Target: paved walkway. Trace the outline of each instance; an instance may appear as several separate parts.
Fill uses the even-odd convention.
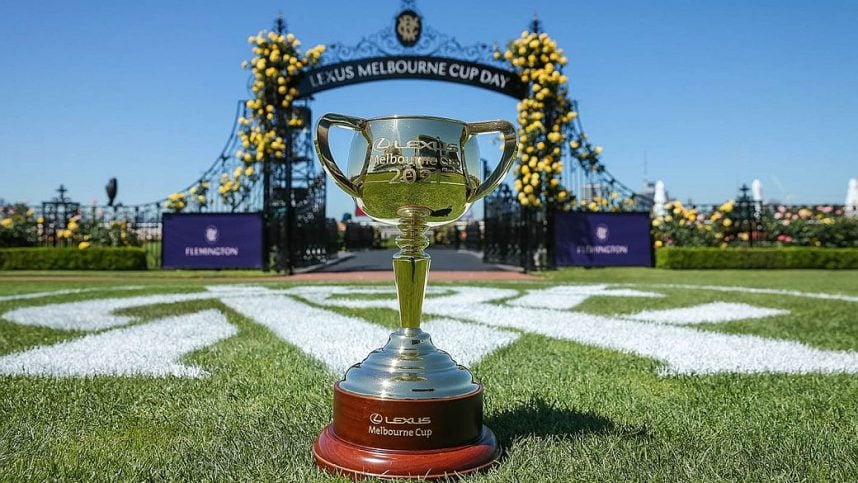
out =
[[[431,267],[432,272],[441,271],[482,272],[510,271],[509,269],[493,264],[484,263],[479,255],[473,252],[448,248],[436,248],[426,250],[432,258]],[[351,252],[350,257],[344,260],[330,264],[312,272],[336,273],[364,271],[392,271],[391,259],[396,250],[370,250]]]
[[[436,271],[432,269],[429,276],[429,283],[440,282],[504,281],[528,281],[543,280],[538,277],[520,272],[506,271]],[[394,283],[393,271],[382,271],[333,272],[313,272],[293,275],[281,280],[285,281],[342,282],[385,282]]]
[[[537,277],[525,274],[513,268],[484,263],[479,255],[473,252],[463,251],[447,248],[434,247],[428,250],[432,258],[430,277],[430,282],[453,281],[525,281],[540,280]],[[349,253],[347,257],[313,271],[289,276],[288,281],[332,281],[393,282],[391,259],[396,250],[367,250]]]

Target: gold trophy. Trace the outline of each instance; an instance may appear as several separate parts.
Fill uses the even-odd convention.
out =
[[[482,423],[483,388],[466,368],[456,363],[448,353],[436,349],[427,333],[419,330],[431,258],[423,250],[429,245],[426,230],[456,221],[465,214],[471,204],[487,195],[501,182],[511,168],[516,148],[515,128],[504,120],[469,123],[443,118],[419,116],[395,116],[367,119],[328,113],[317,122],[315,144],[322,165],[338,186],[348,193],[368,216],[380,222],[397,225],[401,234],[395,239],[400,251],[393,256],[393,269],[400,311],[401,328],[392,333],[386,345],[370,353],[365,360],[352,366],[334,388],[334,421],[322,431],[312,450],[320,468],[354,477],[379,476],[386,478],[439,478],[473,472],[494,464],[500,452],[493,432]],[[480,156],[476,135],[496,132],[504,135],[503,153],[499,165],[486,181],[480,179]],[[329,131],[332,125],[354,130],[346,176],[333,159],[329,145]]]

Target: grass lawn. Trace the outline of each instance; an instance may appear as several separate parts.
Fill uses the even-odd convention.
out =
[[[470,368],[486,388],[486,420],[505,448],[505,456],[495,469],[463,480],[477,482],[675,480],[858,480],[858,374],[846,372],[674,374],[664,370],[664,361],[630,352],[534,332],[502,321],[503,329],[517,333],[515,342],[487,353]],[[224,315],[235,334],[190,352],[179,362],[208,372],[201,378],[101,375],[86,377],[55,377],[48,375],[0,375],[0,481],[43,480],[244,480],[330,481],[336,479],[316,469],[310,452],[311,443],[331,417],[332,383],[341,376],[226,300],[213,296],[121,308],[115,313],[129,317],[124,327],[141,327],[158,320],[212,309]],[[511,289],[518,293],[488,303],[500,306],[531,290],[567,285],[615,284],[619,288],[657,292],[660,298],[594,295],[563,311],[610,317],[722,302],[781,310],[777,315],[687,326],[692,331],[792,341],[823,351],[853,354],[858,350],[858,271],[665,271],[650,269],[572,269],[546,274],[539,282],[478,284],[473,287]],[[0,273],[0,371],[4,357],[117,329],[53,328],[76,316],[58,309],[41,323],[23,324],[14,310],[71,302],[155,295],[199,293],[214,285],[250,285],[274,289],[295,289],[294,283],[258,279],[257,272],[221,272],[71,273],[65,279],[54,272]],[[357,317],[386,328],[397,327],[397,312],[385,307],[351,307],[320,303],[292,294],[287,297],[330,313]],[[330,299],[381,301],[384,295],[344,294]],[[686,285],[724,286],[730,290],[694,289]],[[442,296],[453,284],[435,284]],[[828,299],[817,294],[845,295]]]

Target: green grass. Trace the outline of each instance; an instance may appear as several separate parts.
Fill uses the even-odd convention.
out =
[[[486,388],[486,423],[493,428],[507,451],[502,463],[489,472],[464,479],[475,482],[674,480],[815,480],[856,481],[858,471],[858,375],[774,375],[658,376],[656,360],[526,333],[517,342],[484,358],[471,369]],[[96,377],[84,380],[0,376],[0,481],[41,480],[237,480],[331,481],[331,477],[315,469],[309,447],[331,415],[333,373],[260,326],[213,300],[132,309],[146,320],[213,307],[220,309],[238,329],[238,335],[192,354],[187,361],[213,373],[204,379]],[[701,329],[793,339],[824,349],[858,350],[858,312],[854,303],[739,293],[698,292],[660,286],[664,299],[593,298],[575,310],[612,314],[725,300],[790,309],[790,315],[706,326]],[[542,282],[497,285],[524,289],[564,283],[627,283],[653,288],[652,284],[699,284],[759,287],[858,295],[858,274],[854,271],[663,271],[648,269],[570,269],[547,274]],[[258,281],[256,272],[161,272],[121,275],[106,273],[73,273],[68,280],[43,280],[48,273],[0,274],[0,295],[87,287],[144,286],[134,294],[194,291],[227,277],[236,281],[282,288],[287,282]],[[0,319],[0,355],[81,336],[77,333],[16,325]],[[65,301],[121,296],[116,292],[97,291],[38,299],[0,302],[0,316],[11,308]],[[393,327],[398,319],[390,309],[330,309]]]

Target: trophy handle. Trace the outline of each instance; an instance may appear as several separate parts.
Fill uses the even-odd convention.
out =
[[[466,124],[469,134],[476,134],[496,132],[502,133],[504,138],[504,148],[500,162],[494,171],[469,197],[468,202],[474,202],[484,197],[496,188],[505,177],[512,167],[516,150],[517,141],[517,137],[514,126],[509,122],[501,120],[489,121],[470,123]]]
[[[359,197],[358,188],[343,173],[334,160],[330,150],[328,133],[331,126],[337,126],[356,131],[362,131],[365,120],[360,118],[338,114],[329,113],[322,116],[317,123],[315,143],[316,150],[322,165],[325,170],[333,179],[338,186],[351,196],[356,198]]]

